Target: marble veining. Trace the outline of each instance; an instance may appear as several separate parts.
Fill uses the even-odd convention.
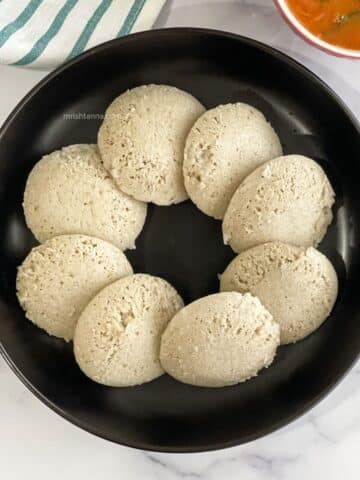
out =
[[[143,452],[112,444],[82,431],[64,420],[47,408],[28,391],[10,370],[4,360],[0,357],[0,478],[11,480],[26,478],[30,480],[62,480],[67,477],[72,479],[169,480],[187,479],[222,480],[311,480],[315,479],[338,480],[358,480],[360,468],[360,362],[355,366],[349,374],[331,394],[310,412],[281,430],[250,444],[225,450],[198,454],[180,455]],[[295,36],[283,21],[270,0],[168,0],[156,24],[157,29],[166,26],[197,26],[214,28],[240,33],[268,43],[292,56],[323,78],[342,97],[360,121],[360,62],[331,57],[311,47]],[[43,72],[30,71],[0,66],[0,124],[21,97],[44,76]]]

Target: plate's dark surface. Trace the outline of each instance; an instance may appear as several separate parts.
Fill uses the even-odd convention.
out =
[[[89,52],[54,73],[33,90],[10,117],[0,134],[0,345],[7,360],[24,382],[49,405],[69,420],[90,431],[113,441],[141,448],[170,451],[196,451],[225,447],[255,439],[298,417],[329,391],[351,366],[360,352],[360,333],[359,256],[358,252],[360,217],[360,141],[358,128],[331,91],[307,71],[288,58],[257,43],[228,34],[190,29],[179,29],[144,33],[108,43]],[[286,152],[306,154],[318,160],[329,174],[337,194],[333,224],[320,248],[333,262],[340,277],[340,296],[331,318],[315,333],[298,344],[281,348],[273,365],[250,382],[226,389],[201,389],[178,383],[167,376],[140,387],[125,389],[112,389],[95,384],[83,376],[74,362],[70,345],[48,336],[25,319],[16,299],[15,290],[16,268],[34,243],[32,235],[25,227],[21,204],[25,180],[30,169],[42,155],[67,144],[95,141],[100,121],[95,114],[101,114],[112,99],[127,88],[151,82],[170,84],[189,91],[208,107],[227,102],[245,101],[261,109],[278,131]],[[221,224],[200,213],[190,202],[168,208],[150,207],[146,225],[137,243],[137,250],[128,253],[135,270],[163,276],[177,288],[187,302],[218,290],[217,276],[233,256],[232,251],[221,244]],[[89,119],[75,117],[87,113],[94,116]]]

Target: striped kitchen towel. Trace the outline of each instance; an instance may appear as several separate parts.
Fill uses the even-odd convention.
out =
[[[94,46],[108,40],[135,32],[151,28],[166,0],[0,0],[0,63],[48,70]]]

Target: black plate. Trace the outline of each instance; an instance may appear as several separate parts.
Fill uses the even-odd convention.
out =
[[[356,360],[360,350],[360,332],[359,257],[358,253],[360,214],[360,150],[359,129],[342,103],[326,85],[304,68],[284,55],[254,41],[221,32],[193,29],[174,29],[143,33],[110,42],[91,50],[57,70],[35,87],[10,116],[0,133],[0,242],[1,254],[0,277],[0,330],[1,350],[14,371],[37,396],[57,412],[78,426],[112,441],[144,449],[178,452],[199,451],[226,447],[255,439],[284,425],[308,410],[332,388]],[[330,176],[337,194],[333,223],[321,247],[334,263],[340,279],[340,296],[331,318],[315,333],[299,344],[280,348],[274,364],[255,379],[237,386],[220,389],[197,388],[181,384],[166,376],[143,386],[125,389],[112,389],[95,384],[83,376],[74,361],[71,346],[48,336],[25,319],[16,299],[15,280],[16,268],[36,242],[25,226],[21,204],[26,177],[34,163],[44,154],[70,143],[95,142],[100,120],[96,115],[103,113],[109,102],[125,89],[150,82],[170,84],[191,92],[208,107],[228,102],[245,101],[261,109],[279,133],[286,152],[306,154],[318,160]],[[127,254],[135,270],[162,276],[174,285],[187,302],[216,291],[218,287],[217,274],[222,271],[233,256],[231,250],[222,244],[220,223],[202,214],[189,202],[166,208],[150,207],[145,227],[137,243],[137,250]],[[88,119],[70,118],[77,113],[95,115]]]

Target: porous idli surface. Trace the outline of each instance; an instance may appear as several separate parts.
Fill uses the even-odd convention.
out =
[[[243,295],[237,292],[225,292],[204,297],[188,305],[177,313],[167,327],[162,337],[160,355],[160,360],[164,370],[179,381],[197,386],[210,387],[222,387],[239,383],[256,376],[259,370],[270,365],[273,361],[280,338],[279,327],[270,314],[257,298],[248,293]]]
[[[224,243],[230,245],[235,252],[239,253],[254,246],[272,241],[278,241],[297,246],[317,246],[323,238],[332,219],[332,206],[335,199],[335,195],[331,185],[321,166],[311,159],[300,155],[288,155],[271,160],[259,167],[253,172],[241,183],[231,200],[226,212],[223,222],[223,231]]]
[[[136,200],[119,190],[103,165],[96,145],[79,144],[65,147],[44,156],[33,168],[28,178],[25,189],[23,206],[27,225],[39,242],[43,242],[55,236],[66,234],[84,234],[97,237],[112,243],[122,250],[135,247],[135,240],[141,231],[145,221],[147,205]]]
[[[254,247],[242,253],[235,258],[220,277],[220,290],[225,291],[250,292],[261,300],[262,304],[272,313],[274,319],[280,326],[282,344],[294,343],[304,338],[320,327],[329,315],[335,303],[338,292],[338,281],[336,272],[327,257],[312,247],[305,248],[288,245],[278,242],[273,242]]]
[[[179,203],[188,198],[184,185],[182,169],[186,136],[197,118],[204,112],[204,108],[198,100],[188,93],[172,86],[160,85],[144,85],[127,91],[115,99],[107,109],[104,120],[98,133],[98,143],[104,164],[121,190],[139,200],[146,202],[152,202],[159,205],[167,205]]]
[[[80,317],[75,331],[74,342],[74,350],[76,361],[83,372],[91,379],[101,384],[117,387],[122,387],[136,385],[151,381],[164,373],[159,361],[160,339],[165,327],[178,310],[183,307],[182,299],[171,285],[161,278],[143,274],[136,274],[124,278],[115,282],[101,291],[87,306]]]
[[[221,220],[235,191],[241,182],[254,170],[266,161],[282,155],[282,149],[279,137],[260,111],[249,105],[242,103],[221,105],[207,111],[196,121],[187,138],[186,143],[184,161],[184,175],[185,187],[191,199],[203,213]]]
[[[33,248],[18,270],[17,279],[17,295],[28,319],[51,335],[62,338],[68,341],[73,338],[74,329],[79,316],[82,311],[95,294],[107,285],[124,276],[132,274],[132,268],[122,251],[108,242],[92,237],[81,235],[63,235],[49,240],[37,247]]]

